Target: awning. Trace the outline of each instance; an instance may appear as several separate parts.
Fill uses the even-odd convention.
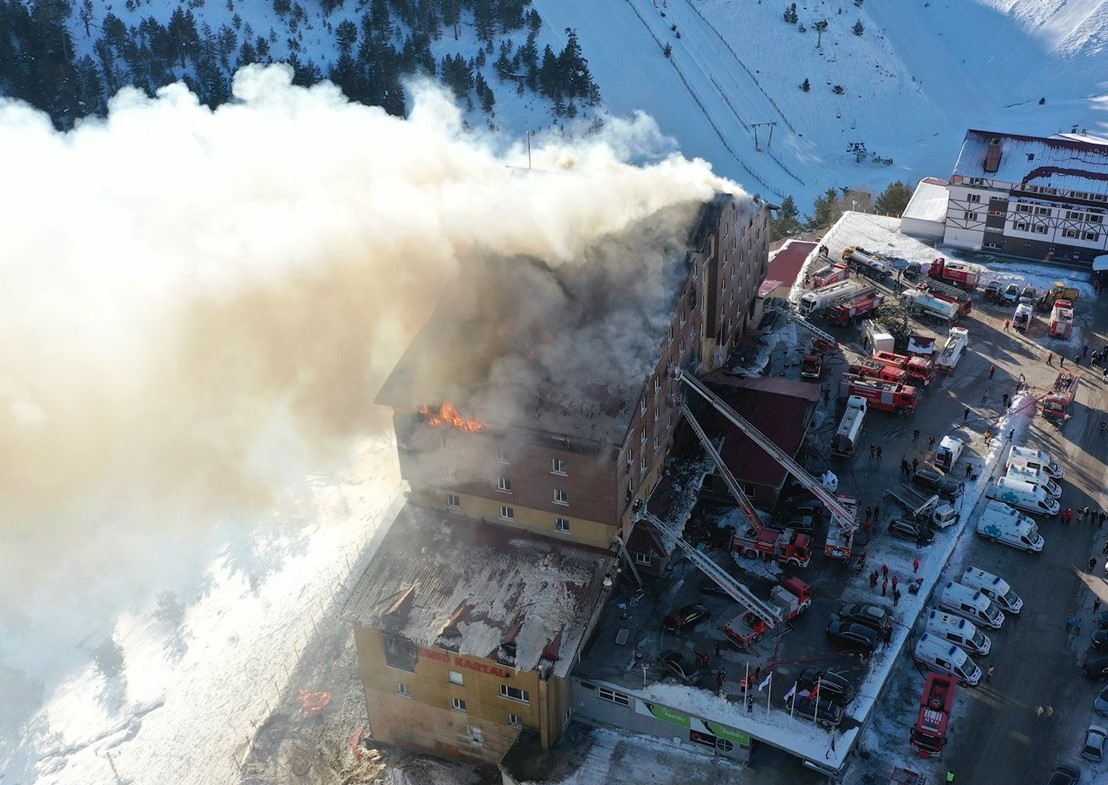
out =
[[[1098,256],[1094,257],[1092,267],[1093,271],[1103,271],[1108,270],[1108,254],[1103,254]]]

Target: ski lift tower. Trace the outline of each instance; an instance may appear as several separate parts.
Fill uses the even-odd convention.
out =
[[[758,135],[758,127],[769,127],[768,137],[766,146],[767,148],[772,146],[772,138],[773,130],[776,125],[776,121],[770,121],[772,122],[754,123],[750,124],[754,130],[755,140],[755,150],[762,153],[763,149],[759,144]]]

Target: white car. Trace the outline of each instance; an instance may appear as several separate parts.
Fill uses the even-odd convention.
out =
[[[1108,730],[1102,726],[1094,725],[1090,725],[1087,730],[1085,740],[1081,752],[1081,757],[1094,762],[1101,762],[1104,757],[1104,750],[1105,746],[1108,741]]]

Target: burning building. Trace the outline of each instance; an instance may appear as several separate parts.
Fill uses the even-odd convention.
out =
[[[409,505],[388,533],[349,602],[374,739],[441,754],[496,762],[524,729],[532,729],[545,749],[558,740],[571,715],[570,673],[611,588],[617,540],[628,540],[635,501],[647,499],[659,477],[680,416],[681,391],[671,372],[676,366],[701,374],[719,368],[752,319],[755,297],[767,266],[769,209],[761,200],[719,193],[707,203],[672,206],[594,244],[578,259],[562,261],[493,257],[471,265],[407,350],[376,397],[378,403],[392,407],[402,475],[410,485]]]

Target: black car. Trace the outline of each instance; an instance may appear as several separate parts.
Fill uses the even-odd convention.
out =
[[[880,632],[890,628],[893,623],[889,612],[879,606],[856,603],[854,604],[842,604],[837,613],[838,617],[845,621],[869,627]]]
[[[1104,649],[1108,648],[1108,629],[1099,629],[1093,633],[1091,645],[1095,649]]]
[[[844,648],[870,653],[878,646],[878,633],[870,627],[837,619],[833,619],[826,629],[827,637],[834,643]]]
[[[796,693],[787,703],[795,714],[812,720],[822,727],[836,727],[841,723],[843,715],[842,708],[832,701],[821,696],[813,700],[808,690],[803,690]]]
[[[1053,770],[1046,785],[1073,785],[1080,780],[1080,771],[1076,766],[1066,763],[1058,763]]]
[[[816,523],[815,519],[809,515],[792,515],[783,526],[792,529],[798,532],[811,535],[815,533]]]
[[[667,615],[662,623],[663,629],[668,632],[677,632],[695,626],[701,621],[711,616],[709,609],[702,604],[697,603],[686,606]]]
[[[1108,655],[1099,657],[1087,659],[1083,666],[1083,671],[1088,678],[1095,679],[1101,679],[1108,678]]]
[[[945,472],[930,464],[921,464],[912,475],[912,481],[915,485],[937,494],[944,500],[953,501],[962,495],[964,488],[964,483],[948,477]]]
[[[1108,611],[1101,611],[1097,614],[1098,628],[1102,630],[1108,629]]]
[[[660,656],[659,661],[670,675],[682,683],[688,685],[694,685],[700,681],[702,675],[679,651],[667,651]]]
[[[929,525],[925,524],[919,524],[913,521],[904,519],[894,519],[888,526],[889,533],[897,537],[914,542],[920,545],[931,545],[934,541],[934,534]]]
[[[814,668],[807,668],[796,681],[799,689],[811,691],[819,684],[819,697],[829,700],[842,706],[847,705],[854,697],[855,689],[852,683],[842,675],[832,671],[825,671]]]

